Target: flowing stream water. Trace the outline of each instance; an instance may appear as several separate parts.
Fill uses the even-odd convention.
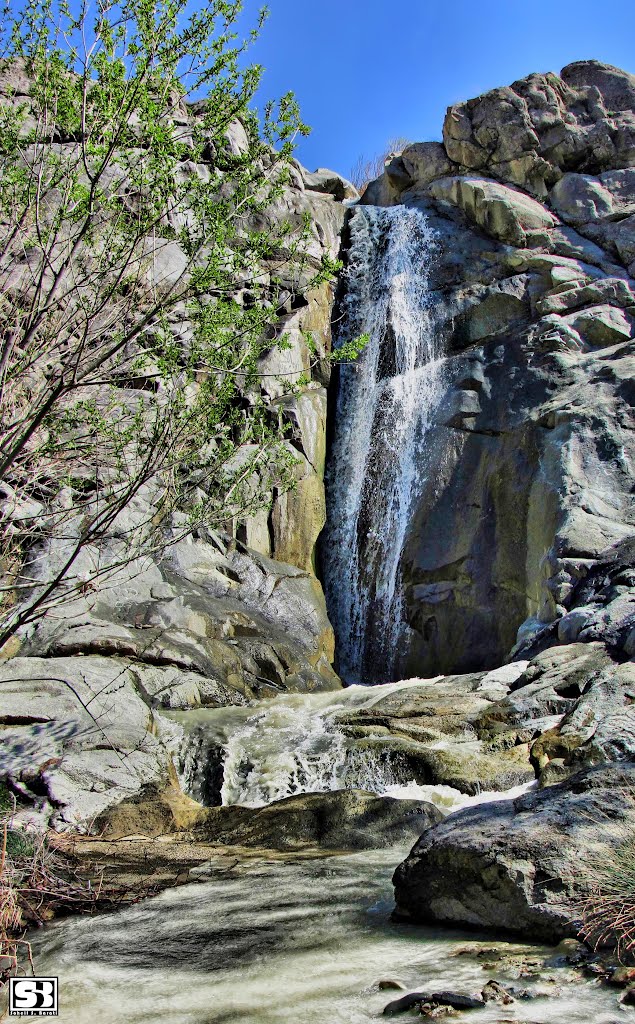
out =
[[[59,977],[61,1024],[324,1024],[365,1024],[382,1019],[383,1007],[400,992],[379,990],[381,979],[399,979],[408,990],[479,992],[491,978],[523,990],[524,996],[506,1007],[493,1004],[456,1018],[483,1024],[617,1024],[635,1020],[635,1012],[619,1008],[616,992],[567,968],[543,966],[550,951],[537,946],[436,928],[392,922],[392,871],[408,852],[407,845],[388,849],[302,861],[291,855],[218,858],[192,872],[199,879],[112,914],[56,922],[32,938],[38,975]],[[210,746],[223,745],[225,769],[223,802],[259,805],[293,792],[367,785],[388,795],[431,798],[448,812],[466,802],[513,796],[513,792],[468,798],[446,787],[420,787],[396,780],[380,766],[349,760],[350,743],[337,729],[336,720],[341,711],[367,707],[407,683],[382,686],[376,692],[358,685],[340,693],[280,697],[259,706],[201,711],[172,717],[187,720],[192,754],[182,762],[194,785],[197,777],[196,761],[205,747],[193,738],[204,733]]]
[[[418,784],[396,760],[349,737],[340,726],[340,717],[355,711],[368,712],[381,700],[402,690],[421,685],[422,680],[408,680],[372,687],[353,685],[338,692],[283,695],[248,706],[171,713],[170,717],[187,731],[176,752],[183,788],[201,802],[258,807],[299,793],[328,792],[343,789],[362,789],[387,797],[431,801],[446,812],[497,798],[500,794],[484,792],[470,797],[449,786]],[[205,770],[214,759],[222,759],[222,772],[217,772],[218,788],[215,794],[205,787]],[[452,737],[453,747],[472,750],[477,742],[471,734],[464,737]],[[525,785],[504,794],[512,798],[525,791]]]
[[[429,275],[435,251],[435,236],[422,211],[399,206],[392,208],[359,207],[351,219],[351,243],[346,274],[347,287],[339,338],[343,341],[362,333],[370,334],[369,344],[356,362],[341,367],[327,480],[327,523],[321,547],[325,592],[338,643],[339,672],[345,682],[382,682],[395,678],[395,656],[403,626],[400,562],[413,499],[425,473],[427,433],[445,388],[445,364],[430,307]]]

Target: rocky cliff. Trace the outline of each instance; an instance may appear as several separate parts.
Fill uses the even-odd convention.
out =
[[[334,641],[320,585],[313,571],[315,545],[325,518],[324,463],[333,285],[326,283],[288,302],[280,325],[288,340],[284,348],[273,347],[260,359],[260,399],[281,422],[294,461],[295,488],[285,493],[272,492],[269,509],[245,521],[228,523],[224,533],[205,529],[169,545],[166,552],[133,560],[47,614],[39,623],[10,640],[0,655],[0,721],[4,743],[1,770],[15,789],[59,823],[90,820],[106,806],[150,783],[163,785],[173,773],[168,739],[156,710],[234,704],[280,692],[335,688],[341,684],[332,668]],[[295,162],[286,188],[266,214],[275,221],[298,225],[309,219],[308,260],[318,265],[323,253],[337,259],[346,209],[343,201],[358,195],[348,182],[326,169],[311,173]],[[30,81],[19,63],[1,68],[0,91],[4,102],[29,109]],[[182,259],[177,242],[160,241],[152,263],[153,283],[160,288],[162,275],[178,274]],[[152,487],[144,487],[127,508],[119,528],[124,533],[152,514]],[[86,545],[75,567],[89,581],[104,554],[108,563],[118,563],[115,536],[106,552]],[[63,558],[64,540],[43,538],[33,565],[46,576]],[[225,140],[230,152],[239,156],[249,144],[241,123],[232,124]],[[200,103],[179,106],[174,116],[185,134],[199,115]],[[0,495],[4,524],[24,512],[6,488]],[[185,310],[177,307],[169,316],[175,334],[187,327]],[[203,163],[188,168],[205,182],[210,169]],[[56,148],[72,150],[77,141],[61,139]],[[131,395],[145,383],[126,382]]]
[[[395,875],[398,911],[411,918],[501,927],[549,939],[576,932],[580,893],[588,882],[588,866],[632,835],[632,764],[635,748],[632,686],[635,627],[633,556],[633,394],[635,309],[635,77],[595,61],[568,65],[559,75],[535,75],[448,109],[442,142],[410,145],[367,190],[362,202],[384,205],[402,203],[423,209],[436,232],[437,254],[431,273],[434,315],[447,352],[450,385],[439,409],[428,449],[431,465],[408,532],[403,563],[408,629],[401,675],[485,669],[508,659],[530,658],[503,698],[469,718],[468,726],[491,751],[511,751],[526,742],[544,793],[466,810],[426,832]]]
[[[559,76],[537,74],[448,109],[442,141],[413,144],[387,164],[384,174],[365,191],[363,203],[415,205],[424,211],[436,233],[437,251],[431,275],[433,313],[447,353],[451,383],[428,446],[432,463],[409,530],[403,564],[409,635],[400,675],[469,670],[499,665],[519,640],[518,653],[538,650],[541,643],[606,638],[625,657],[632,653],[629,558],[615,555],[615,544],[626,544],[635,532],[633,500],[633,342],[635,318],[635,78],[596,61],[569,65]],[[613,558],[609,589],[606,572],[593,573]]]

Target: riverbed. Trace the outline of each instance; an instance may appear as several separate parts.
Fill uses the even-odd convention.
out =
[[[240,861],[229,867],[212,863],[199,871],[202,880],[167,891],[136,906],[106,916],[61,920],[34,937],[34,956],[38,974],[59,976],[60,1021],[66,1024],[277,1024],[306,1021],[312,1024],[361,1024],[380,1019],[384,1005],[402,993],[378,989],[380,980],[399,979],[408,989],[478,993],[492,977],[532,995],[504,1006],[489,1004],[486,1008],[461,1014],[460,1019],[482,1024],[507,1021],[546,1024],[608,1024],[635,1020],[635,1011],[619,1007],[618,992],[567,967],[544,967],[544,962],[553,952],[543,947],[503,942],[499,938],[392,922],[391,872],[408,850],[392,849],[300,862]]]

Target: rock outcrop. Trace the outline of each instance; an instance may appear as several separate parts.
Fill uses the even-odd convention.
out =
[[[482,721],[498,715],[498,710],[510,691],[522,677],[526,663],[518,663],[491,672],[441,677],[429,680],[411,680],[404,689],[380,698],[368,709],[341,713],[336,720],[341,731],[353,739],[359,749],[372,751],[379,759],[387,759],[396,776],[423,785],[442,785],[472,795],[484,792],[496,792],[534,781],[535,775],[529,756],[529,740],[536,731],[530,723],[523,735],[521,731],[503,743],[497,735],[482,728]]]
[[[46,616],[16,656],[0,663],[0,719],[5,745],[0,771],[25,798],[33,798],[44,814],[53,814],[56,824],[85,822],[151,782],[162,788],[174,774],[170,752],[172,730],[159,710],[224,706],[278,693],[338,688],[340,683],[332,668],[333,638],[320,585],[311,573],[240,548],[229,549],[200,539],[178,542],[161,561],[144,560],[125,566],[109,585],[65,604],[55,615]]]
[[[111,537],[99,547],[85,545],[72,569],[87,585],[7,644],[0,654],[0,723],[8,752],[1,769],[13,788],[59,824],[90,820],[108,806],[147,785],[166,786],[174,774],[167,744],[169,730],[158,714],[161,708],[218,707],[280,692],[338,688],[340,683],[332,668],[334,643],[320,584],[314,573],[314,548],[325,519],[324,470],[333,284],[324,283],[301,295],[291,286],[280,324],[287,344],[270,348],[259,360],[259,395],[244,394],[244,401],[262,400],[270,416],[279,418],[294,465],[295,488],[285,493],[272,492],[269,507],[242,522],[228,522],[221,532],[202,528],[188,537],[185,513],[174,514],[164,551],[130,561],[130,536],[156,513],[152,482],[138,490],[119,518]],[[342,201],[358,195],[352,185],[332,171],[309,172],[294,161],[287,186],[265,213],[273,222],[307,226],[307,275],[318,266],[323,255],[337,259],[346,211]],[[62,564],[82,523],[70,523],[61,537],[40,538],[29,581],[47,580]],[[184,255],[176,240],[157,239],[149,272],[154,289],[164,287],[182,274]],[[24,131],[32,130],[30,80],[19,62],[0,69],[0,92],[3,102],[27,109]],[[26,511],[14,494],[0,487],[0,510],[5,517],[38,517],[37,501]],[[174,119],[184,140],[205,107],[200,103],[176,105]],[[240,156],[250,148],[243,125],[236,120],[228,129],[224,145],[229,156]],[[190,327],[184,302],[170,309],[169,327],[181,341]],[[206,182],[219,147],[213,146],[186,170]],[[125,382],[132,404],[143,394],[144,380]],[[249,302],[249,281],[236,281],[236,301]],[[77,140],[55,137],[58,150],[77,150]],[[99,565],[122,565],[100,577]],[[64,497],[72,509],[71,490]]]
[[[630,839],[633,823],[635,609],[633,605],[635,518],[633,502],[635,327],[635,77],[592,60],[567,66],[559,75],[536,75],[448,109],[442,142],[409,145],[364,195],[364,203],[418,205],[437,234],[437,259],[431,273],[435,319],[448,355],[448,387],[429,439],[426,478],[409,531],[403,561],[408,633],[402,657],[402,674],[483,670],[509,660],[528,659],[505,695],[467,717],[482,751],[527,750],[540,788],[515,800],[467,808],[425,833],[395,875],[398,912],[409,919],[501,928],[550,941],[576,932],[581,904],[592,883],[588,865]]]
[[[578,933],[581,910],[594,882],[593,862],[597,857],[606,864],[615,848],[630,840],[635,819],[635,807],[632,797],[635,769],[632,764],[608,769],[592,769],[569,782],[513,800],[480,805],[460,811],[422,835],[406,860],[398,868],[394,877],[398,915],[410,920],[501,929],[552,943]]]
[[[519,639],[518,657],[525,657],[534,636],[558,643],[610,637],[616,657],[630,657],[629,541],[635,536],[635,513],[632,500],[635,303],[635,78],[617,69],[591,61],[570,65],[558,75],[535,75],[448,109],[442,142],[412,144],[388,163],[382,177],[370,185],[361,201],[383,205],[409,203],[423,209],[436,233],[437,253],[431,276],[433,314],[446,345],[450,386],[426,445],[430,463],[408,534],[403,561],[406,614],[410,631],[401,658],[401,676],[470,671],[498,666]],[[617,587],[598,587],[591,600],[589,587],[610,561]],[[621,575],[617,568],[616,545],[621,545]]]

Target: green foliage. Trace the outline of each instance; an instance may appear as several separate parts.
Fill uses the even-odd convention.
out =
[[[266,106],[260,118],[251,107],[263,70],[242,60],[266,13],[244,41],[234,31],[242,6],[233,0],[212,0],[188,17],[188,0],[103,0],[71,6],[64,0],[25,0],[0,29],[0,77],[7,85],[0,94],[0,323],[0,476],[8,522],[0,554],[6,594],[15,593],[14,551],[27,551],[38,538],[57,538],[57,560],[47,575],[39,564],[22,567],[24,598],[0,608],[0,642],[87,582],[75,569],[80,553],[89,545],[115,544],[116,552],[100,562],[96,577],[202,523],[214,527],[252,514],[269,502],[271,489],[293,486],[293,462],[279,422],[259,391],[259,361],[273,347],[287,344],[278,327],[281,313],[300,294],[331,278],[339,264],[326,256],[319,262],[306,251],[313,232],[308,214],[282,218],[279,203],[291,175],[294,138],[307,132],[292,94]],[[130,515],[141,494],[150,513]],[[188,97],[203,92],[207,98],[187,105]]]
[[[356,361],[368,344],[370,340],[370,333],[364,333],[356,338],[341,342],[331,355],[332,361],[336,363],[351,362]]]

